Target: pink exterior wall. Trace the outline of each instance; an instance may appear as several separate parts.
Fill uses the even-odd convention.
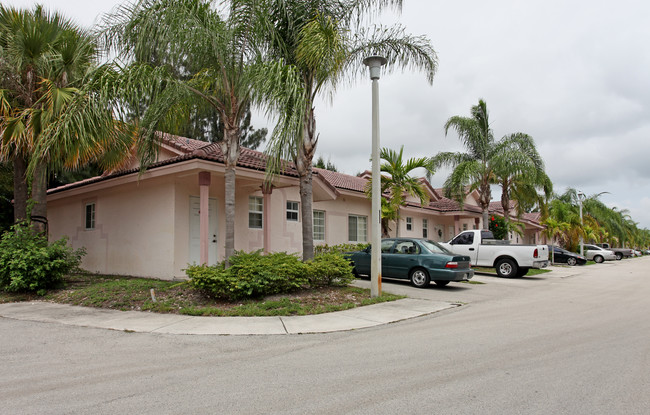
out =
[[[51,195],[48,200],[48,216],[50,239],[57,239],[65,235],[69,237],[71,245],[75,248],[84,247],[88,250],[81,267],[93,272],[172,278],[174,265],[174,227],[172,218],[174,217],[174,190],[170,183],[160,179],[125,182],[118,188],[106,188],[104,183],[85,186],[82,193],[75,194],[74,190],[66,193],[74,193],[64,198],[59,194]],[[85,206],[87,202],[95,202],[95,229],[86,230],[84,221],[85,215]]]
[[[50,237],[55,240],[66,234],[74,248],[86,247],[88,253],[81,266],[92,272],[154,277],[166,279],[185,278],[184,270],[190,261],[190,197],[200,197],[199,172],[210,172],[209,198],[216,200],[217,234],[217,260],[223,260],[225,253],[225,216],[223,166],[209,161],[192,160],[151,169],[139,178],[136,173],[48,195],[48,217],[50,225]],[[297,221],[286,220],[286,201],[300,202],[297,178],[280,177],[267,200],[270,204],[264,223],[268,240],[267,251],[300,253],[302,249],[302,230],[300,213]],[[348,243],[348,219],[350,215],[367,216],[366,242],[371,240],[371,203],[364,193],[340,190],[320,193],[320,200],[313,203],[313,210],[325,211],[325,238],[313,243],[331,245]],[[238,169],[236,185],[235,249],[249,252],[264,249],[265,229],[253,229],[249,227],[249,196],[263,197],[261,189],[265,172]],[[427,218],[429,239],[446,242],[467,224],[468,229],[473,229],[476,215],[465,217],[408,207],[402,209],[399,236],[422,237],[422,219]],[[86,202],[94,202],[96,206],[95,230],[86,230],[84,220]],[[406,217],[413,217],[413,230],[406,231]],[[394,236],[396,224],[391,223]],[[438,236],[438,229],[442,230],[442,236]]]
[[[337,200],[314,202],[314,210],[320,210],[325,211],[325,241],[315,241],[315,244],[326,244],[331,245],[351,243],[357,243],[348,239],[348,231],[349,215],[367,216],[367,235],[366,242],[370,242],[372,236],[371,227],[371,201],[365,197],[365,194],[347,192],[341,194]]]

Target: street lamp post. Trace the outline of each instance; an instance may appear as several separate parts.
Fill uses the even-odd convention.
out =
[[[581,228],[583,228],[583,219],[582,206],[583,198],[585,198],[585,194],[579,191],[577,194],[579,205],[579,212],[580,218]],[[583,229],[581,229],[580,240],[580,255],[584,257],[584,242],[582,234]]]
[[[379,117],[379,98],[378,100],[379,88],[378,81],[380,77],[381,66],[385,65],[387,62],[386,58],[379,56],[371,56],[364,59],[363,63],[369,67],[372,84],[372,200],[371,231],[372,235],[371,242],[371,297],[377,297],[381,295],[381,232],[380,228],[381,216],[380,156]]]

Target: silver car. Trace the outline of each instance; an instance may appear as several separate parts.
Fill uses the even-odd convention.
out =
[[[614,252],[595,245],[589,244],[584,244],[584,255],[588,260],[592,260],[597,263],[601,263],[606,260],[616,260],[617,258]]]

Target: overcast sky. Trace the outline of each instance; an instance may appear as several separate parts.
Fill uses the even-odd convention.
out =
[[[451,1],[405,0],[401,16],[383,20],[403,23],[409,33],[428,36],[438,54],[440,66],[432,86],[422,74],[383,73],[380,83],[381,146],[398,150],[402,144],[407,157],[431,156],[440,151],[462,151],[456,134],[444,135],[443,124],[452,115],[469,116],[471,107],[482,97],[487,104],[496,138],[515,132],[525,132],[534,138],[558,193],[571,186],[589,195],[605,192],[600,199],[609,206],[629,210],[632,217],[643,228],[650,228],[650,47],[650,2],[635,0],[606,1],[602,0],[533,0]],[[343,173],[354,174],[370,168],[371,84],[369,79],[363,79],[352,87],[338,90],[333,101],[321,101],[316,104],[317,129],[320,135],[317,154],[330,159]],[[91,26],[101,13],[107,13],[122,0],[41,0],[41,4],[61,12],[83,26]],[[28,0],[2,0],[2,4],[23,7],[36,3]],[[444,171],[433,178],[433,186],[440,187],[446,178]],[[256,127],[267,122],[258,118]]]

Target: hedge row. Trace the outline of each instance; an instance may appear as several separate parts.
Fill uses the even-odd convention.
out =
[[[323,286],[344,286],[349,284],[354,278],[351,264],[341,254],[332,252],[317,255],[312,261],[302,262],[297,255],[282,252],[263,255],[260,251],[250,253],[238,252],[230,258],[230,267],[226,268],[224,262],[213,266],[199,265],[191,265],[185,270],[193,287],[213,297],[234,300],[290,292],[295,290]]]

